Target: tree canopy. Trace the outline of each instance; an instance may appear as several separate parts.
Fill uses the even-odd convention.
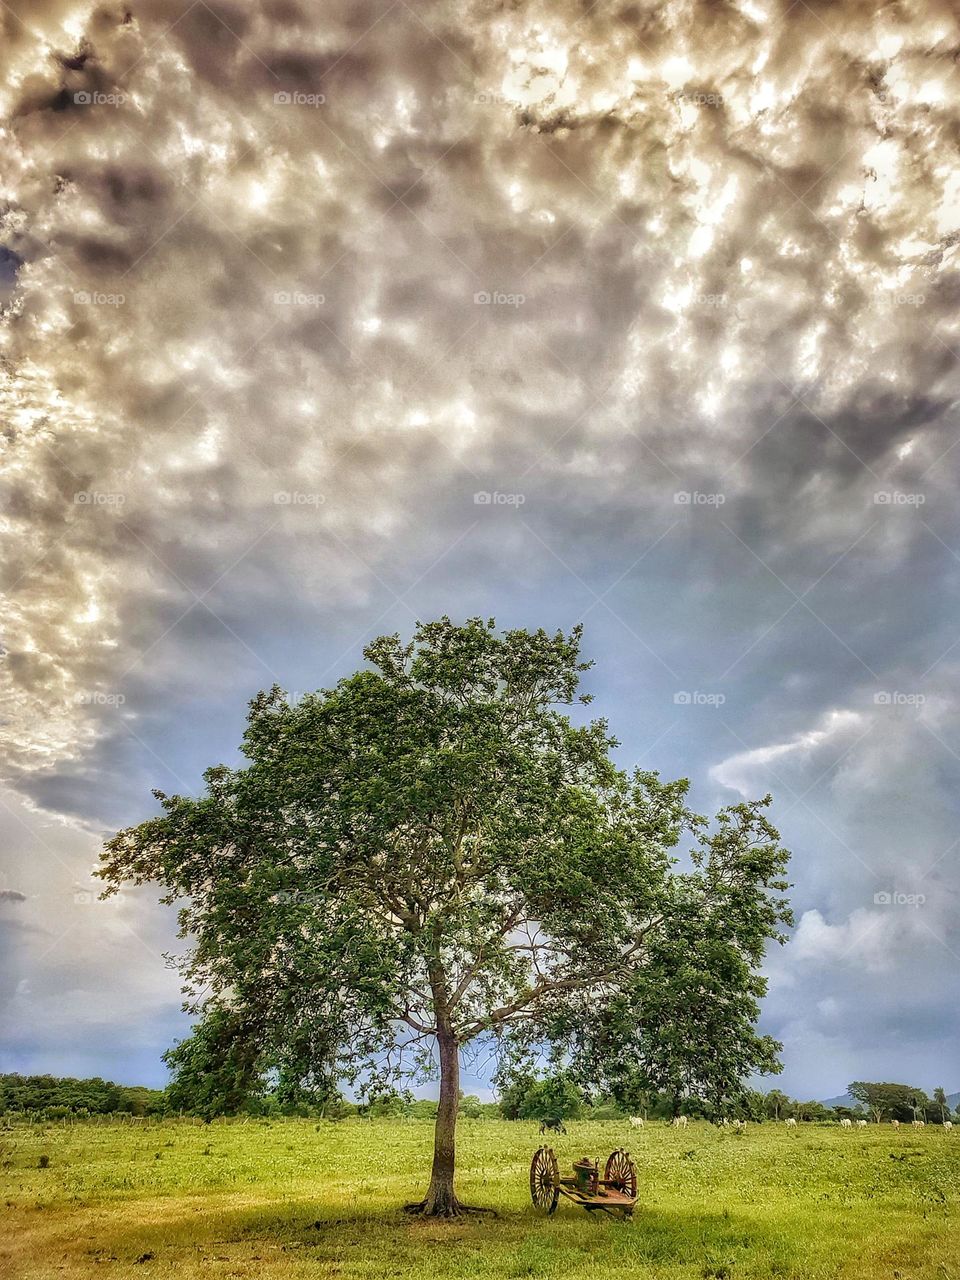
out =
[[[727,807],[713,828],[686,807],[687,783],[614,766],[615,743],[603,719],[575,723],[562,709],[580,701],[581,634],[497,630],[493,621],[419,623],[411,641],[384,636],[365,648],[369,668],[294,703],[277,687],[254,698],[242,744],[245,766],[209,768],[200,798],[158,793],[161,815],[117,834],[106,847],[101,873],[111,891],[125,881],[160,883],[167,902],[179,902],[182,935],[191,941],[183,965],[192,1009],[202,1017],[190,1047],[177,1050],[185,1064],[195,1052],[224,1064],[218,1088],[236,1088],[267,1073],[314,1094],[345,1082],[387,1088],[405,1076],[441,1069],[433,1175],[420,1210],[448,1216],[462,1211],[453,1186],[460,1047],[481,1038],[497,1049],[505,1070],[549,1054],[578,1082],[625,1099],[649,1089],[701,1093],[720,1112],[740,1097],[748,1073],[777,1070],[777,1043],[755,1032],[764,948],[790,921],[784,876],[787,856],[759,801]],[[674,852],[683,839],[690,843],[683,866]]]
[[[906,1084],[887,1082],[874,1083],[857,1081],[848,1085],[848,1094],[870,1110],[875,1120],[894,1119],[905,1121],[924,1118],[929,1110],[933,1111],[934,1105],[923,1090]]]

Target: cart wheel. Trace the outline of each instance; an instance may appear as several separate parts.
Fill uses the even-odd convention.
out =
[[[604,1175],[604,1179],[616,1190],[634,1199],[637,1195],[638,1183],[636,1166],[626,1151],[621,1148],[611,1153],[606,1163]]]
[[[538,1149],[533,1156],[530,1172],[530,1187],[533,1204],[551,1214],[555,1211],[559,1198],[559,1171],[557,1159],[552,1149],[545,1146]]]

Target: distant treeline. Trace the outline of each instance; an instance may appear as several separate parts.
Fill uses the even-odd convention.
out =
[[[434,1120],[437,1110],[436,1100],[416,1099],[410,1093],[389,1092],[361,1101],[351,1101],[339,1094],[322,1098],[301,1094],[296,1102],[272,1092],[260,1093],[232,1106],[211,1106],[209,1096],[191,1103],[182,1079],[165,1090],[120,1085],[98,1078],[82,1079],[0,1074],[0,1116],[55,1120],[113,1115],[143,1116],[196,1115],[208,1120],[220,1115],[242,1115],[263,1117],[298,1116],[338,1121],[352,1117]],[[668,1120],[676,1114],[713,1121],[724,1118],[696,1097],[677,1098],[659,1093],[639,1094],[629,1106],[604,1098],[589,1098],[564,1072],[546,1076],[522,1075],[503,1088],[498,1102],[484,1102],[475,1095],[461,1096],[460,1112],[466,1119],[505,1118],[509,1120],[558,1121],[582,1119],[613,1120],[636,1114],[647,1120]],[[828,1107],[817,1101],[800,1102],[778,1090],[744,1092],[724,1114],[756,1122],[796,1119],[801,1122],[834,1122],[845,1117],[862,1116],[874,1121],[923,1119],[933,1124],[954,1118],[943,1089],[936,1090],[932,1099],[919,1089],[903,1084],[854,1082],[848,1089],[859,1105]]]
[[[82,1079],[54,1077],[50,1075],[24,1076],[16,1074],[0,1074],[0,1115],[19,1112],[42,1115],[49,1118],[71,1115],[81,1116],[123,1113],[135,1115],[159,1114],[165,1110],[165,1095],[163,1091],[139,1086],[124,1086],[98,1078]]]

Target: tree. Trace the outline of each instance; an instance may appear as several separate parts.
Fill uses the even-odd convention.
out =
[[[790,1097],[778,1089],[768,1091],[766,1095],[765,1103],[766,1115],[778,1122],[785,1114],[786,1109],[790,1104]]]
[[[948,1119],[949,1113],[949,1104],[943,1087],[939,1087],[934,1090],[933,1097],[933,1103],[938,1109],[939,1113],[940,1123],[942,1124]]]
[[[259,1077],[255,1079],[256,1049],[250,1037],[249,1028],[242,1017],[223,1007],[211,1005],[204,1020],[186,1040],[179,1042],[164,1054],[164,1060],[174,1075],[166,1091],[168,1109],[199,1115],[208,1120],[219,1114],[235,1112],[241,1108],[250,1096],[262,1096],[266,1091],[265,1084]]]
[[[566,1072],[561,1071],[539,1077],[529,1074],[520,1075],[501,1090],[500,1110],[507,1119],[546,1120],[562,1120],[576,1118],[582,1113],[584,1104],[582,1092]]]
[[[626,1064],[651,1087],[664,1080],[676,1094],[696,1087],[726,1098],[750,1070],[776,1070],[774,1042],[752,1031],[764,984],[756,972],[769,939],[784,940],[786,854],[757,802],[722,811],[715,833],[685,806],[688,783],[616,768],[609,756],[616,743],[602,719],[577,725],[561,709],[578,699],[581,633],[497,632],[493,620],[418,625],[411,643],[383,636],[364,650],[371,667],[294,704],[277,687],[253,699],[242,746],[246,766],[209,768],[200,799],[158,793],[162,814],[116,835],[105,848],[101,873],[111,893],[124,881],[160,883],[166,902],[181,902],[180,931],[193,942],[183,962],[188,1008],[200,1015],[199,1037],[215,1019],[227,1019],[236,1064],[252,1082],[274,1072],[361,1085],[423,1075],[439,1059],[440,1090],[430,1187],[412,1210],[447,1217],[465,1211],[453,1189],[460,1050],[484,1039],[509,1059],[553,1046],[578,1082],[622,1078]],[[672,851],[684,835],[692,840],[689,867],[680,871]]]
[[[917,1118],[919,1113],[930,1103],[923,1091],[904,1084],[890,1083],[853,1082],[848,1087],[848,1094],[869,1109],[878,1123],[885,1117],[905,1121]]]

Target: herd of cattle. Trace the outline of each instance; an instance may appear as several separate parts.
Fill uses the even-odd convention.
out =
[[[839,1120],[840,1129],[868,1128],[868,1120],[861,1118],[850,1118],[844,1117]],[[729,1127],[738,1132],[745,1132],[747,1125],[747,1121],[740,1119],[730,1121],[723,1119],[719,1122],[721,1127]],[[688,1116],[680,1115],[673,1118],[671,1122],[672,1127],[685,1129],[688,1124]],[[638,1129],[645,1127],[646,1122],[643,1117],[633,1116],[628,1120],[631,1126]],[[798,1128],[798,1119],[790,1117],[783,1121],[786,1128]],[[910,1124],[916,1129],[924,1128],[926,1121],[915,1118]],[[949,1121],[944,1121],[941,1126],[944,1131],[951,1131],[954,1125]],[[902,1123],[895,1118],[890,1121],[891,1126],[898,1130]]]
[[[553,1119],[545,1119],[540,1122],[540,1134],[550,1131],[566,1134],[566,1128],[561,1120]],[[839,1127],[845,1130],[868,1127],[868,1120],[861,1118],[844,1118],[839,1119]],[[722,1118],[719,1122],[720,1127],[731,1129],[735,1132],[742,1133],[747,1130],[747,1121],[742,1119],[727,1120]],[[669,1122],[672,1128],[686,1129],[690,1119],[684,1115],[678,1115]],[[642,1116],[630,1116],[629,1124],[636,1129],[643,1129],[648,1123]],[[792,1117],[782,1121],[786,1128],[794,1129],[798,1128],[798,1120]],[[910,1123],[914,1129],[925,1128],[925,1120],[915,1119]],[[952,1131],[953,1123],[945,1120],[940,1127],[945,1131]],[[889,1122],[894,1129],[901,1128],[901,1121],[893,1119]]]

